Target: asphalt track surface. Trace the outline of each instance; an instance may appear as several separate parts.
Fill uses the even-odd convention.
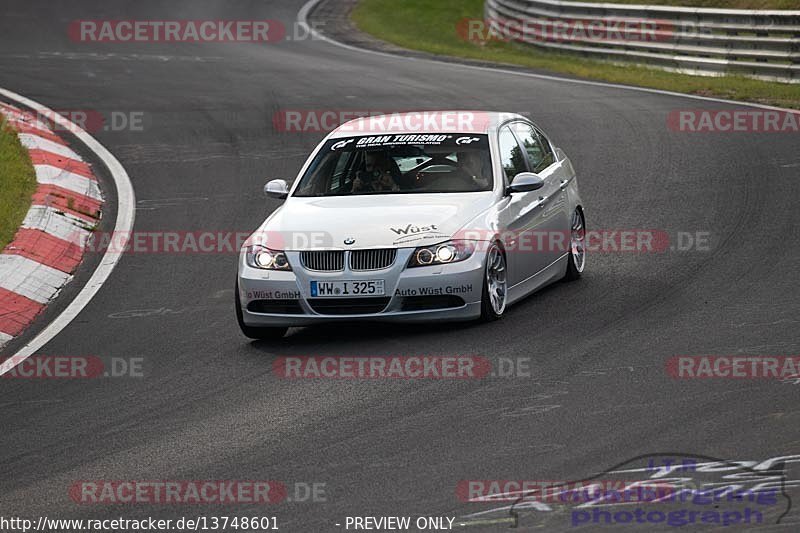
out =
[[[664,451],[754,461],[800,453],[800,386],[768,380],[673,380],[664,373],[665,360],[676,354],[792,355],[798,353],[798,213],[800,154],[797,134],[688,134],[669,131],[665,116],[675,109],[733,109],[731,105],[606,87],[588,86],[360,53],[317,41],[265,44],[91,44],[70,42],[66,26],[75,19],[277,19],[291,24],[303,3],[296,1],[4,1],[0,21],[0,85],[56,109],[145,111],[146,131],[99,132],[95,135],[127,167],[137,195],[136,231],[250,231],[279,203],[263,199],[264,178],[292,177],[323,134],[274,132],[271,117],[279,109],[403,109],[470,108],[528,112],[574,160],[591,228],[654,228],[670,232],[711,232],[711,250],[652,254],[610,253],[590,255],[585,278],[573,284],[560,283],[510,308],[502,321],[484,325],[357,326],[293,329],[283,343],[250,342],[239,333],[233,314],[234,255],[128,254],[85,310],[40,353],[144,359],[144,378],[81,380],[3,380],[0,401],[0,506],[3,516],[78,518],[215,515],[276,515],[282,531],[337,531],[347,515],[464,516],[493,506],[460,503],[454,492],[460,479],[581,479],[640,455]],[[326,502],[288,502],[263,509],[241,506],[76,506],[67,491],[76,480],[275,480],[326,484]],[[283,380],[272,374],[272,361],[281,355],[464,355],[530,359],[532,378],[461,380]],[[550,530],[573,529],[563,513],[528,513],[520,524]],[[797,528],[794,511],[777,528]],[[499,531],[507,523],[472,528]]]

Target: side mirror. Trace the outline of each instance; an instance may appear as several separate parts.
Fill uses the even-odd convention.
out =
[[[542,177],[534,173],[528,172],[523,172],[516,175],[507,189],[507,193],[524,192],[530,192],[542,188],[544,185],[544,181]]]
[[[275,179],[270,181],[265,185],[264,190],[267,197],[278,199],[286,199],[288,196],[288,186],[285,180],[281,179]]]

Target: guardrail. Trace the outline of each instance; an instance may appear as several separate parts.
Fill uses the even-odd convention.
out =
[[[702,75],[717,75],[736,74],[774,81],[800,83],[800,11],[738,10],[575,2],[556,0],[485,0],[485,16],[488,30],[494,35],[551,50],[619,61],[639,63],[679,72]]]

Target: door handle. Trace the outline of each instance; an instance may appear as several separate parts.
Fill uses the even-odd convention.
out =
[[[569,182],[569,180],[563,179],[560,184],[560,188],[562,191],[565,190]]]

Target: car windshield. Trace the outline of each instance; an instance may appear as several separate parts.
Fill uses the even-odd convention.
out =
[[[294,195],[300,197],[339,196],[416,193],[460,193],[492,190],[493,184],[488,139],[487,135],[469,134],[399,134],[338,138],[327,141],[302,177]]]

